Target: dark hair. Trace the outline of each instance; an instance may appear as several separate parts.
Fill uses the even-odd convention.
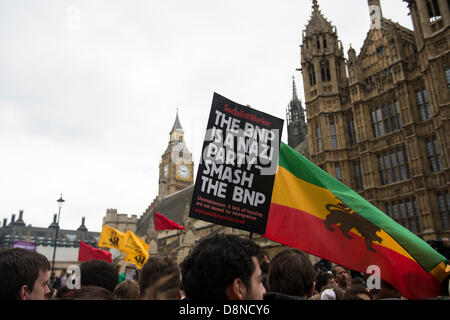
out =
[[[277,254],[270,262],[268,278],[268,286],[270,291],[281,293],[293,296],[305,297],[310,293],[313,288],[316,273],[314,268],[307,255],[301,251],[296,249],[287,249]]]
[[[352,277],[351,281],[351,285],[352,287],[355,286],[359,286],[366,287],[366,284],[363,278],[361,277]]]
[[[0,300],[15,300],[19,298],[18,296],[21,286],[26,285],[32,291],[35,282],[39,276],[39,272],[47,272],[50,268],[50,264],[47,258],[41,254],[31,251],[19,248],[13,248],[0,253]]]
[[[252,257],[256,258],[261,248],[253,241],[233,235],[220,235],[218,234],[202,240],[185,259],[182,264],[182,286],[187,299],[218,300],[227,300],[226,288],[238,277],[248,287],[250,287],[250,279],[256,268],[254,263]]]
[[[267,288],[268,286],[267,280],[268,276],[269,264],[267,261],[263,261],[260,263],[260,267],[262,275],[262,282],[264,287]]]
[[[266,257],[268,258],[269,256],[266,251],[261,249],[256,257],[258,261],[259,264],[261,264],[261,263]]]
[[[372,296],[374,300],[393,299],[400,299],[401,295],[400,294],[395,287],[394,287],[389,283],[386,281],[382,279],[380,279],[380,289],[373,289],[370,291]]]
[[[56,294],[54,298],[57,299],[59,299],[68,292],[72,290],[68,288],[67,285],[65,285],[63,286],[58,289],[57,290]]]
[[[169,256],[161,257],[163,256],[152,256],[143,267],[139,283],[141,298],[149,300],[177,300],[181,285],[180,274],[180,268],[175,259]]]
[[[127,279],[116,286],[113,292],[114,297],[119,300],[137,300],[139,297],[140,289],[139,291],[139,286],[135,281]]]
[[[319,270],[316,275],[316,281],[315,279],[316,285],[316,291],[320,293],[324,287],[328,285],[329,280],[334,278],[333,274]]]
[[[71,290],[67,292],[61,296],[60,300],[115,300],[114,295],[108,290],[104,288],[97,286],[85,286],[80,289]]]
[[[442,282],[440,292],[440,296],[449,296],[449,288],[450,276],[447,276]]]
[[[372,295],[367,288],[366,288],[362,286],[352,286],[351,288],[346,291],[344,295],[343,300],[363,300],[357,295],[363,294],[367,295],[372,301]]]
[[[81,277],[81,286],[98,286],[104,288],[108,290],[112,293],[115,287],[118,283],[118,272],[112,264],[102,260],[92,260],[84,262],[80,265]]]
[[[340,268],[344,269],[350,276],[350,272],[348,268],[347,270],[347,268],[340,265],[336,265],[331,269],[333,270],[331,270],[334,276],[336,276],[337,272],[338,271],[335,269]]]
[[[331,262],[323,259],[321,260],[315,264],[314,263],[314,268],[317,272],[321,271],[322,272],[326,272],[331,271],[332,267]]]

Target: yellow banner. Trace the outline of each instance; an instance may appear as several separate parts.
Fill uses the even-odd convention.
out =
[[[120,248],[125,237],[125,234],[113,228],[106,225],[103,225],[102,231],[98,241],[98,247],[104,247],[118,249],[120,250]]]
[[[127,253],[126,258],[125,256],[124,261],[133,264],[140,269],[144,266],[148,259],[148,252],[147,255],[141,254]]]
[[[148,256],[149,245],[146,243],[131,231],[127,229],[127,231],[124,238],[121,242],[121,246],[119,247],[119,251],[120,250],[127,253],[139,254],[143,254]]]
[[[136,265],[140,270],[149,258],[149,245],[131,231],[127,229],[124,239],[121,243],[121,247],[118,249],[128,254],[123,261],[129,262]]]

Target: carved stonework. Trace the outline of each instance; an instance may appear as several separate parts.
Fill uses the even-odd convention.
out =
[[[450,14],[446,8],[441,10],[441,17],[434,17],[436,21],[431,21],[424,0],[416,0],[421,4],[409,7],[415,25],[423,26],[417,30],[410,30],[381,15],[378,27],[370,29],[359,53],[350,48],[343,73],[336,69],[342,62],[341,49],[334,43],[339,43],[337,32],[319,9],[319,1],[314,0],[311,17],[303,33],[302,54],[302,63],[314,64],[317,83],[312,86],[308,73],[303,69],[305,95],[310,98],[305,102],[309,125],[310,159],[334,176],[335,163],[349,161],[351,165],[342,171],[342,181],[355,185],[355,174],[354,163],[359,163],[359,168],[364,168],[360,175],[364,178],[361,194],[367,199],[382,206],[388,202],[417,198],[415,190],[425,191],[427,206],[436,211],[431,213],[428,229],[440,232],[440,216],[436,209],[436,193],[448,188],[448,178],[445,172],[430,172],[429,150],[418,150],[417,141],[432,134],[437,137],[440,160],[445,166],[450,163],[447,140],[449,130],[448,119],[449,109],[445,104],[448,91],[446,64],[450,59],[449,47],[450,29],[444,25],[450,20]],[[327,79],[327,62],[333,67],[329,69],[332,81]],[[311,102],[311,95],[313,91],[318,93]],[[445,1],[428,1],[434,5]],[[333,130],[330,124],[331,117],[334,122]],[[350,92],[353,103],[347,98]],[[339,115],[345,109],[345,116]],[[335,141],[332,132],[338,137]],[[420,119],[426,113],[426,119]],[[439,101],[441,105],[433,105]],[[330,153],[330,146],[334,146]]]
[[[447,50],[448,50],[448,43],[446,38],[442,38],[434,43],[435,51],[436,49],[436,54],[438,54]]]

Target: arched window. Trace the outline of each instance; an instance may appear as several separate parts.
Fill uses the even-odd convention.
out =
[[[327,82],[331,81],[330,68],[329,63],[328,61],[324,61],[322,62],[321,63],[321,77],[323,82]]]
[[[316,80],[315,69],[314,64],[311,64],[308,69],[310,82],[310,86],[312,86],[316,85]]]
[[[437,0],[430,0],[426,2],[426,4],[429,16],[430,22],[434,22],[441,19],[442,18],[439,6]]]

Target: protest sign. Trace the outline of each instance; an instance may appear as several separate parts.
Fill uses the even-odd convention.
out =
[[[220,95],[215,92],[213,100],[204,142],[191,203],[189,216],[198,219],[226,226],[260,234],[265,234],[275,175],[278,163],[279,149],[284,121],[255,109],[238,104]]]

